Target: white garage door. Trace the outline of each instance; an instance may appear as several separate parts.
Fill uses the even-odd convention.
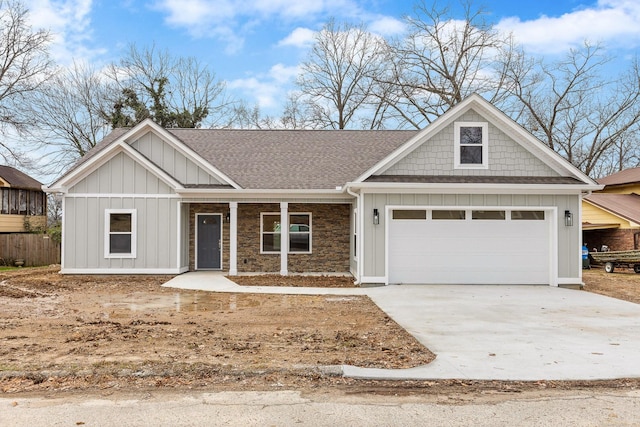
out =
[[[392,209],[389,216],[388,253],[389,283],[462,284],[548,284],[550,280],[550,216],[548,211],[538,210],[426,209],[403,209]]]

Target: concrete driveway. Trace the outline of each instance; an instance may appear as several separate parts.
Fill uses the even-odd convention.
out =
[[[586,292],[545,286],[423,285],[403,285],[372,288],[339,289],[256,287],[240,287],[219,273],[195,272],[178,276],[164,285],[170,287],[226,292],[261,293],[368,295],[380,308],[424,345],[437,354],[436,360],[429,365],[403,370],[378,369],[341,366],[343,374],[350,377],[380,379],[455,379],[504,380],[583,380],[640,377],[640,305]]]
[[[378,370],[344,367],[344,374],[354,377],[431,379],[440,378],[515,380],[580,380],[640,377],[640,305],[581,291],[542,286],[411,286],[403,285],[370,289],[368,294],[380,308],[437,355],[436,360],[427,366],[404,370],[384,370],[383,376],[379,376]]]

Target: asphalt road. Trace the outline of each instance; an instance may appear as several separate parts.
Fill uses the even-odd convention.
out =
[[[426,426],[430,425],[463,426],[640,426],[640,390],[599,390],[595,391],[570,391],[513,395],[402,396],[315,394],[307,395],[295,391],[251,392],[167,392],[111,393],[107,395],[78,395],[58,394],[44,397],[6,396],[0,399],[0,426],[259,426],[337,426]]]

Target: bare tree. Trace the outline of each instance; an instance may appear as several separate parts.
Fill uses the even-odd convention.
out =
[[[149,116],[164,127],[200,127],[204,125],[214,126],[226,120],[232,103],[226,96],[224,82],[217,80],[215,73],[193,58],[174,57],[166,51],[157,51],[154,46],[140,50],[135,45],[131,45],[127,54],[116,64],[111,65],[109,75],[120,89],[113,101],[113,108],[105,114],[114,127],[133,125]]]
[[[604,166],[603,162],[624,167],[628,142],[640,125],[640,68],[637,62],[617,78],[603,79],[604,69],[609,60],[603,55],[601,46],[586,43],[582,48],[570,50],[563,59],[551,62],[540,60],[517,64],[507,76],[510,80],[509,91],[520,105],[521,111],[517,120],[552,149],[560,154],[587,174],[598,175]]]
[[[24,131],[34,124],[34,118],[31,114],[30,106],[41,87],[50,77],[53,71],[53,65],[48,54],[48,46],[51,39],[49,32],[42,30],[33,30],[28,23],[28,11],[21,2],[10,0],[0,0],[0,132],[4,134],[9,130],[20,132]],[[17,155],[14,149],[8,145],[0,142],[0,146],[4,149],[2,155],[13,157]]]
[[[69,166],[96,145],[111,128],[103,115],[109,107],[109,95],[117,89],[110,86],[104,75],[85,64],[74,63],[70,68],[62,70],[46,84],[46,95],[42,96],[34,107],[39,117],[38,132],[34,138],[37,149],[46,154],[47,161],[44,173],[58,173]]]
[[[364,27],[345,24],[337,24],[331,19],[315,37],[315,41],[308,58],[301,66],[301,72],[297,84],[304,95],[309,121],[315,123],[314,127],[342,129],[356,125],[363,128],[378,128],[383,126],[380,114],[371,114],[372,103],[380,99],[372,96],[376,82],[372,77],[381,66],[384,42],[376,36],[366,31]]]
[[[385,71],[377,74],[379,80],[390,86],[389,103],[394,109],[397,120],[415,128],[422,128],[472,93],[479,93],[492,102],[497,103],[503,99],[504,71],[501,64],[510,64],[513,53],[513,42],[510,36],[501,34],[483,19],[483,9],[473,9],[470,2],[464,3],[464,18],[454,19],[449,5],[439,10],[435,1],[431,7],[424,0],[415,7],[415,16],[406,18],[409,31],[406,37],[391,44],[388,48]]]

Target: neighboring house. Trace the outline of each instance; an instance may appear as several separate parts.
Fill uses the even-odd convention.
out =
[[[359,283],[526,284],[575,285],[581,283],[580,203],[583,193],[602,188],[478,95],[472,95],[420,131],[358,131],[163,129],[149,119],[131,129],[116,129],[47,190],[63,195],[62,273],[155,273],[176,274],[194,270],[221,270],[233,275],[250,272],[297,273],[351,272]]]
[[[0,166],[0,233],[26,232],[35,229],[46,229],[47,213],[47,205],[46,194],[42,189],[42,184],[24,173],[12,167],[6,166]]]
[[[640,249],[640,168],[630,168],[597,180],[599,184],[604,185],[602,190],[585,197],[582,204],[583,214],[583,240],[590,250],[601,250],[603,245],[614,251]]]

